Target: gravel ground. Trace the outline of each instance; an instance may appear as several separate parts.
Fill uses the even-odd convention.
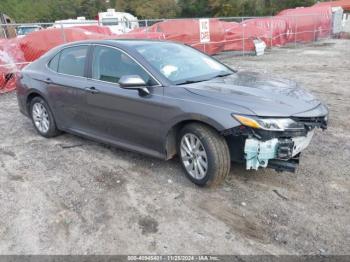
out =
[[[275,49],[261,57],[235,57],[228,54],[219,56],[221,60],[240,70],[250,70],[280,75],[298,81],[329,105],[331,116],[329,130],[317,132],[310,146],[304,153],[300,167],[296,174],[278,173],[271,170],[245,171],[243,166],[233,165],[230,175],[221,187],[214,189],[204,189],[196,187],[186,179],[176,159],[166,162],[106,146],[66,134],[53,139],[46,139],[37,135],[30,121],[19,113],[15,94],[0,95],[0,254],[259,254],[350,254],[350,66],[350,42],[345,40],[329,40],[312,45]]]

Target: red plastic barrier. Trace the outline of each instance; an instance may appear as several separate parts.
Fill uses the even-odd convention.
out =
[[[226,22],[221,22],[225,32],[224,35],[225,38],[224,43],[224,47],[223,51],[253,51],[255,48],[253,40],[265,33],[263,30],[258,28],[255,26],[245,22],[244,23]]]
[[[15,73],[28,63],[35,60],[52,48],[64,43],[82,40],[95,39],[102,39],[115,38],[110,33],[106,31],[109,34],[99,34],[94,32],[105,31],[103,27],[100,29],[91,25],[89,28],[65,28],[64,32],[60,29],[48,29],[34,32],[22,38],[6,39],[0,39],[0,94],[15,89]]]
[[[90,31],[83,29],[70,27],[72,28],[58,29],[48,29],[34,32],[18,40],[22,51],[25,57],[26,61],[33,61],[45,53],[52,48],[57,46],[68,42],[72,42],[81,40],[98,39],[105,39],[114,38],[113,36],[94,33]]]
[[[143,30],[140,29],[136,31],[134,29],[133,31],[126,34],[122,34],[115,37],[117,39],[147,39],[160,40],[164,40],[166,39],[164,33],[156,32],[147,32]]]
[[[20,49],[17,39],[0,39],[0,93],[8,92],[15,89],[15,76],[16,72],[22,68],[25,64],[25,59]]]
[[[326,6],[337,7],[341,7],[346,11],[350,11],[350,0],[341,0],[343,1],[338,1],[324,2],[320,2],[315,4],[315,6]]]
[[[210,29],[210,43],[206,43],[204,44],[200,42],[199,21],[198,19],[183,19],[179,20],[169,20],[162,22],[157,23],[147,28],[148,29],[142,28],[137,29],[121,37],[126,38],[131,37],[153,39],[162,39],[171,41],[175,41],[187,44],[192,46],[205,52],[209,54],[214,54],[220,52],[224,49],[224,29],[221,23],[218,19],[211,19],[209,23]],[[150,35],[151,32],[154,35]]]
[[[111,36],[116,34],[113,34],[109,27],[105,26],[93,25],[81,25],[79,26],[75,26],[71,28],[79,28],[94,33],[106,35],[110,35]]]
[[[265,42],[267,46],[282,46],[288,42],[287,38],[288,32],[287,22],[283,19],[276,17],[269,18],[264,18],[250,19],[244,22],[245,24],[256,27],[260,29],[260,31],[252,32],[249,29],[249,33],[252,34],[261,39]]]
[[[307,42],[316,41],[319,37],[323,37],[327,36],[331,33],[332,11],[329,5],[323,6],[316,6],[305,8],[288,9],[281,12],[276,16],[286,21],[287,25],[288,42],[296,41],[297,42]]]

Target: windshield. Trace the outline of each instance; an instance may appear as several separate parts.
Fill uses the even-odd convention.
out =
[[[102,24],[105,26],[109,26],[118,25],[118,19],[116,18],[106,18],[102,19]]]
[[[209,80],[215,77],[230,75],[233,71],[210,57],[194,49],[187,46],[173,43],[160,42],[155,44],[147,44],[136,46],[136,50],[154,67],[169,80],[176,84],[184,84]]]
[[[17,30],[17,35],[26,35],[32,32],[37,31],[40,29],[37,27],[19,27]]]

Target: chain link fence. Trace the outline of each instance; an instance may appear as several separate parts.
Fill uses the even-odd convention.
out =
[[[283,16],[263,17],[231,17],[200,19],[154,19],[131,21],[121,21],[114,25],[102,26],[97,22],[72,20],[68,22],[15,24],[0,24],[0,63],[0,93],[14,88],[14,77],[16,72],[54,47],[65,43],[82,40],[103,39],[149,39],[175,41],[187,44],[211,55],[221,54],[225,52],[236,55],[253,55],[263,53],[265,49],[269,50],[287,45],[292,47],[302,43],[308,43],[331,37],[335,32],[334,18],[323,14],[291,15],[287,14]]]

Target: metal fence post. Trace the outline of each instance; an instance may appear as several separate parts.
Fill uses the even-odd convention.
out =
[[[63,24],[61,22],[61,29],[62,39],[65,44],[67,42],[66,39],[64,28]]]
[[[314,42],[316,42],[317,41],[316,36],[316,27],[315,14],[313,17],[314,32]]]
[[[3,28],[5,38],[8,39],[9,37],[7,33],[7,29],[8,31],[6,24],[4,24],[2,28]]]
[[[294,19],[295,27],[295,33],[294,31],[295,38],[294,36],[295,40],[294,38],[294,45],[295,43],[294,47],[296,48],[297,42],[297,29],[298,31],[297,22],[297,18],[295,15]]]
[[[332,38],[333,26],[333,22],[332,18],[330,19],[328,20],[330,20],[330,24],[328,32],[329,32],[328,37],[330,40]]]
[[[243,30],[243,42],[242,40],[243,47],[242,45],[243,56],[245,56],[245,28],[244,19],[242,16],[242,22],[241,22]]]
[[[204,51],[206,53],[206,42],[204,42]],[[211,39],[210,39],[210,29],[209,29],[209,38],[210,40],[209,41],[211,41]],[[201,42],[201,39],[199,39],[199,42]],[[209,19],[209,24],[210,24],[210,19]],[[209,27],[209,28],[211,28]],[[201,38],[201,36],[200,37]],[[210,25],[209,26],[210,26]]]
[[[272,51],[273,39],[273,19],[271,15],[270,20],[270,48]]]

